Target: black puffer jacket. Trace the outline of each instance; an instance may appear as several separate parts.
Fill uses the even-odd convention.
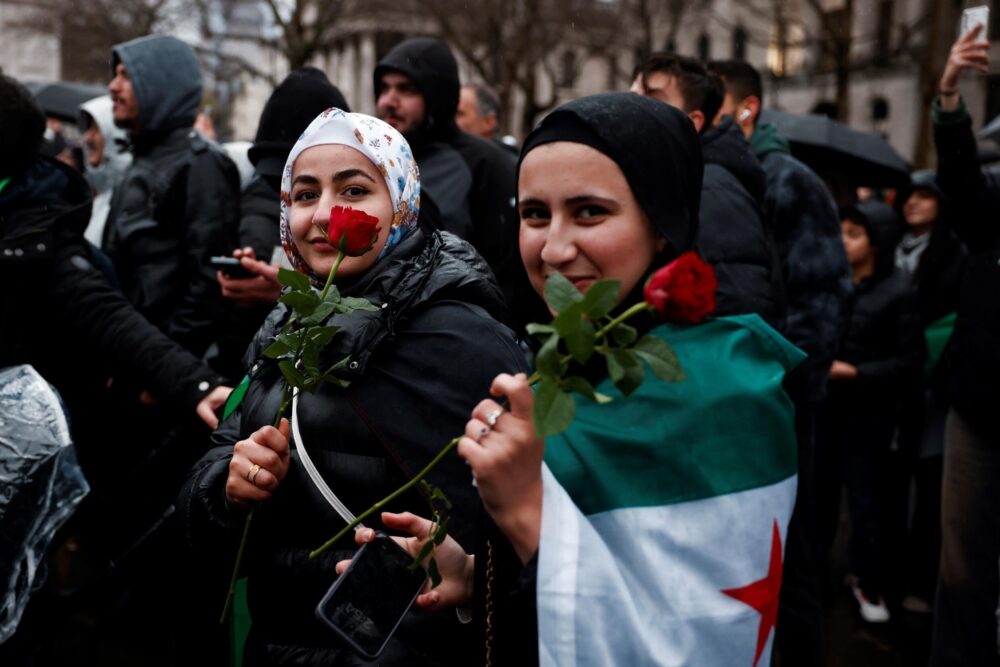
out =
[[[514,207],[515,189],[515,166],[503,150],[491,142],[461,131],[455,123],[460,87],[457,64],[447,44],[434,38],[416,38],[407,40],[390,51],[380,62],[374,73],[374,90],[377,97],[381,88],[381,77],[387,71],[398,71],[413,79],[425,99],[426,117],[424,126],[407,136],[421,171],[422,185],[435,201],[441,212],[443,227],[461,235],[468,228],[466,239],[478,250],[493,271],[509,304],[527,282],[518,251],[517,240],[519,217]],[[468,216],[461,216],[462,199],[468,202]]]
[[[455,435],[462,433],[472,408],[485,396],[494,377],[501,372],[522,372],[526,365],[510,331],[489,316],[500,309],[500,295],[485,266],[469,245],[448,234],[416,231],[344,292],[385,306],[378,312],[335,316],[331,322],[343,327],[326,352],[330,359],[352,358],[347,374],[353,384],[345,391],[327,385],[300,400],[301,434],[326,481],[348,508],[358,514],[406,480]],[[335,578],[334,564],[354,551],[349,541],[312,562],[306,555],[345,525],[318,493],[293,454],[288,475],[272,498],[257,511],[246,563],[253,626],[246,650],[249,664],[352,665],[364,662],[313,619],[314,608]],[[273,364],[256,360],[287,314],[280,305],[265,323],[249,352],[252,381],[242,405],[212,436],[217,447],[199,462],[182,492],[180,505],[192,542],[214,558],[233,558],[244,515],[226,511],[223,490],[234,443],[274,420],[282,384]],[[469,664],[470,649],[461,643],[472,631],[458,626],[454,612],[409,615],[378,663],[398,665]],[[448,458],[431,476],[453,501],[453,535],[469,549],[473,549],[478,500],[467,468],[457,456]],[[427,515],[427,506],[417,495],[401,499],[394,508]]]
[[[221,297],[215,274],[208,261],[212,255],[228,255],[235,246],[239,211],[239,173],[227,156],[191,128],[201,97],[201,81],[193,51],[169,37],[157,36],[137,39],[113,48],[113,63],[123,63],[132,81],[140,112],[140,131],[133,135],[134,162],[114,195],[102,246],[111,257],[127,298],[146,318],[195,354],[202,354],[213,339]]]
[[[953,112],[943,112],[934,102],[935,143],[938,154],[937,180],[949,201],[953,231],[966,245],[970,253],[961,281],[956,327],[954,335],[952,389],[954,408],[984,437],[1000,443],[1000,424],[996,412],[1000,397],[1000,302],[996,295],[1000,294],[1000,223],[996,213],[1000,208],[1000,179],[994,174],[984,174],[979,167],[971,119],[964,106]]]
[[[188,415],[217,379],[211,370],[148,323],[110,284],[92,262],[91,252],[82,235],[90,216],[90,188],[80,175],[57,161],[42,158],[21,178],[12,182],[0,194],[0,279],[7,288],[0,291],[0,312],[5,313],[5,326],[0,327],[0,367],[29,363],[60,391],[69,408],[74,427],[94,420],[90,413],[100,395],[104,393],[108,377],[128,378],[151,392],[155,397]]]
[[[766,189],[763,205],[764,219],[773,233],[781,265],[787,308],[784,336],[810,356],[786,377],[785,385],[795,399],[814,404],[820,402],[825,395],[829,369],[844,329],[847,301],[852,289],[849,266],[842,241],[836,206],[821,180],[811,169],[791,156],[787,143],[772,125],[762,125],[755,130],[750,143],[766,174]]]
[[[766,176],[739,128],[730,118],[700,135],[705,163],[697,244],[703,256],[715,269],[718,281],[716,315],[757,313],[778,330],[783,330],[785,313],[784,296],[779,262],[771,231],[766,226],[761,210],[766,184]]]

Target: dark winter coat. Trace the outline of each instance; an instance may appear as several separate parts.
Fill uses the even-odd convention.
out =
[[[90,216],[90,188],[80,175],[61,163],[43,158],[23,177],[9,184],[0,194],[0,279],[6,288],[0,291],[0,312],[5,313],[5,326],[0,329],[0,367],[28,363],[59,390],[69,409],[72,427],[89,422],[98,396],[104,393],[108,378],[129,379],[188,417],[207,391],[217,384],[214,372],[151,325],[114,289],[96,267],[89,247],[82,235]]]
[[[381,77],[387,71],[398,71],[412,78],[425,100],[426,118],[424,126],[406,136],[421,171],[422,188],[428,192],[441,212],[444,229],[453,231],[472,243],[492,269],[509,305],[527,282],[520,259],[517,242],[519,218],[515,208],[515,167],[504,151],[492,142],[461,131],[455,123],[460,87],[457,64],[447,44],[432,38],[417,38],[407,40],[393,49],[381,60],[374,73],[374,88],[377,97],[381,88]],[[462,199],[468,202],[467,215],[462,215]]]
[[[127,298],[146,318],[193,353],[201,355],[212,341],[221,298],[214,270],[208,263],[212,255],[229,255],[235,246],[239,211],[239,173],[227,156],[191,128],[201,97],[201,82],[193,52],[177,47],[172,37],[141,38],[115,47],[112,59],[125,65],[134,88],[140,112],[140,132],[133,134],[134,161],[114,196],[102,246],[112,259]]]
[[[761,211],[766,185],[766,176],[737,125],[730,118],[701,134],[703,155],[705,163],[700,214],[700,224],[697,243],[705,260],[714,266],[718,281],[716,316],[756,312],[778,330],[783,330],[785,308],[779,261],[771,232],[767,227]]]
[[[903,274],[908,275],[911,288],[916,291],[922,326],[925,330],[929,325],[957,311],[962,276],[967,256],[965,247],[952,231],[946,197],[937,185],[933,172],[923,171],[911,174],[911,187],[897,192],[896,206],[906,230],[902,209],[915,188],[922,188],[937,198],[939,212],[914,271],[910,273],[904,270]],[[930,438],[925,426],[929,408],[932,414],[943,412],[950,404],[949,398],[953,359],[953,340],[949,340],[936,363],[930,370],[925,367],[925,383],[915,383],[905,392],[899,423],[898,441],[910,452],[940,452],[941,438]]]
[[[831,381],[828,388],[830,401],[842,406],[845,418],[867,415],[882,417],[895,417],[904,388],[919,381],[925,346],[917,298],[903,274],[895,270],[892,260],[894,246],[891,241],[898,233],[898,223],[891,208],[881,203],[860,203],[856,209],[869,218],[865,221],[852,219],[866,227],[871,243],[877,247],[875,274],[857,284],[849,301],[849,316],[845,333],[835,359],[857,367],[858,375],[852,380]]]
[[[346,391],[326,384],[314,395],[304,395],[299,410],[302,436],[326,481],[348,508],[357,514],[407,480],[455,435],[462,433],[471,410],[484,396],[497,373],[525,370],[525,361],[510,331],[491,318],[501,307],[500,294],[480,257],[468,245],[450,234],[416,231],[342,293],[365,297],[384,307],[377,312],[335,316],[332,323],[343,327],[325,352],[330,359],[352,358],[345,375],[353,382]],[[252,626],[246,652],[253,664],[352,665],[363,662],[317,622],[312,612],[334,579],[334,565],[355,549],[349,541],[311,562],[306,555],[345,525],[314,488],[293,453],[288,474],[272,498],[257,509],[246,565]],[[259,357],[287,314],[282,305],[269,317],[248,353],[252,380],[242,405],[213,435],[214,448],[195,467],[181,495],[180,505],[192,542],[213,557],[233,558],[244,516],[226,509],[223,492],[234,443],[275,419],[282,378],[273,365]],[[384,665],[469,664],[470,649],[462,643],[472,630],[458,625],[453,611],[436,614],[410,614],[383,655]],[[456,456],[448,458],[430,477],[454,502],[452,534],[471,551],[479,503],[466,465]],[[427,505],[416,493],[399,501],[394,508],[427,515]]]
[[[983,436],[1000,443],[1000,421],[997,417],[997,407],[1000,403],[1000,302],[996,295],[1000,294],[1000,223],[996,213],[1000,208],[1000,178],[994,174],[985,174],[980,170],[970,116],[963,106],[952,112],[942,111],[935,100],[933,117],[938,163],[937,181],[949,201],[953,232],[965,243],[969,253],[959,290],[958,315],[954,335],[952,389],[953,407]]]
[[[260,160],[255,169],[254,176],[241,193],[238,247],[253,247],[257,259],[268,263],[277,247],[280,251],[279,217],[280,173],[284,165],[284,158],[268,156]],[[272,309],[273,304],[238,305],[225,299],[221,305],[225,313],[225,325],[219,328],[217,337],[218,353],[212,364],[222,373],[237,383],[243,375],[242,359],[250,342]]]
[[[847,299],[852,290],[850,267],[845,254],[836,207],[824,184],[814,172],[791,155],[788,145],[772,125],[761,125],[752,136],[750,143],[766,174],[766,187],[763,203],[764,218],[773,235],[781,263],[785,297],[787,305],[784,334],[790,341],[810,356],[786,378],[786,387],[795,398],[810,403],[817,403],[824,397],[830,368],[845,325]]]
[[[848,402],[858,410],[873,414],[894,414],[904,387],[918,379],[924,353],[924,343],[916,297],[901,274],[895,272],[886,277],[866,280],[856,286],[856,290],[851,299],[851,314],[843,342],[836,358],[858,367],[858,376],[854,380],[830,382],[830,398],[842,402],[848,396]]]
[[[285,160],[275,157],[268,157],[261,161],[255,169],[253,177],[243,190],[240,197],[240,219],[238,231],[239,248],[249,246],[253,248],[258,259],[265,262],[269,261],[276,247],[281,247],[279,228],[280,196],[280,175]]]

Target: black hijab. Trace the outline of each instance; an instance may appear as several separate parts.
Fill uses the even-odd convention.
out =
[[[564,141],[587,145],[603,153],[619,166],[639,204],[659,234],[669,241],[672,257],[692,248],[697,235],[703,168],[701,145],[693,124],[683,112],[660,101],[630,93],[606,93],[586,97],[564,104],[552,112],[529,134],[522,148],[519,165],[531,150],[543,144]]]
[[[703,169],[701,143],[692,123],[685,113],[660,101],[630,93],[606,93],[586,97],[564,104],[547,116],[528,136],[523,145],[518,167],[530,151],[542,144],[565,141],[590,146],[613,160],[622,171],[637,201],[659,234],[668,240],[667,248],[655,256],[648,271],[655,270],[693,247],[697,236]],[[611,314],[616,315],[629,306],[642,300],[644,283],[641,279]],[[596,381],[607,373],[604,364],[595,356],[583,371],[584,376]],[[653,314],[643,313],[629,323],[643,334],[658,323]],[[548,312],[540,298],[537,304],[537,321],[547,321]]]

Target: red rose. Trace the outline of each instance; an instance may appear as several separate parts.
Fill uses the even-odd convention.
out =
[[[682,323],[699,323],[714,311],[717,282],[713,268],[693,252],[687,252],[654,273],[647,282],[644,289],[644,300],[658,312],[666,321]]]
[[[362,211],[347,207],[336,206],[331,209],[330,220],[326,231],[329,242],[340,249],[345,255],[355,257],[363,255],[373,247],[380,231],[378,219]]]

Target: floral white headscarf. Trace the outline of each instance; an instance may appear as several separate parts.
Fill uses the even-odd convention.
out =
[[[417,225],[420,203],[420,191],[419,172],[408,143],[398,131],[379,119],[361,113],[348,113],[336,108],[331,108],[322,112],[305,130],[289,153],[282,175],[280,197],[280,231],[283,248],[293,266],[311,279],[314,284],[323,285],[326,276],[320,276],[305,263],[294,242],[290,229],[291,187],[294,162],[303,151],[317,145],[344,145],[356,149],[367,157],[382,173],[389,190],[394,214],[385,246],[379,257],[383,256]]]

